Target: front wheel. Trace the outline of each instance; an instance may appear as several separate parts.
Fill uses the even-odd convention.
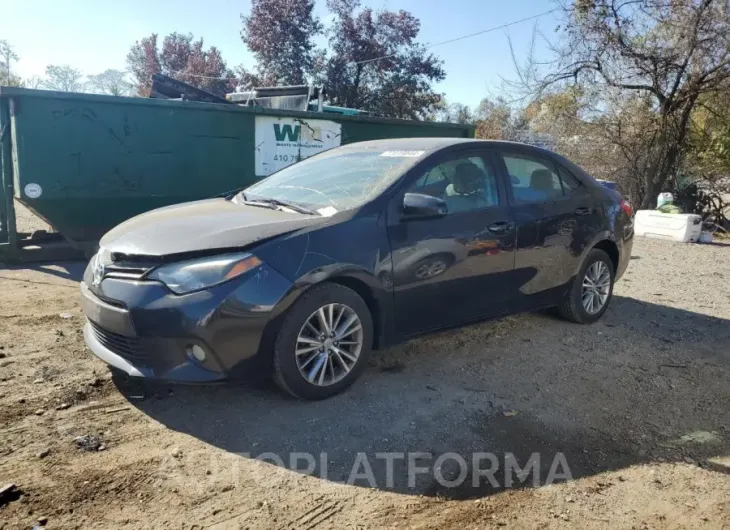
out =
[[[313,400],[326,398],[342,391],[354,382],[366,366],[373,339],[372,317],[366,303],[356,292],[342,285],[333,283],[324,283],[310,289],[291,307],[283,321],[274,345],[274,373],[277,384],[284,390],[298,398]]]
[[[562,304],[558,308],[559,313],[565,318],[574,322],[586,324],[596,322],[607,309],[612,297],[615,274],[614,265],[607,253],[599,249],[593,249],[586,258]]]

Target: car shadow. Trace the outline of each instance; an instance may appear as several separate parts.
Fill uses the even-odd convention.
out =
[[[707,466],[706,458],[730,455],[727,414],[730,367],[730,321],[617,295],[601,321],[591,326],[575,325],[544,314],[522,315],[427,336],[375,353],[364,375],[349,391],[322,402],[301,402],[285,396],[267,383],[230,384],[212,387],[177,387],[166,398],[131,402],[150,416],[175,431],[186,433],[242,459],[258,459],[333,481],[400,492],[462,499],[480,497],[508,487],[539,486],[649,462],[678,461]]]
[[[80,260],[76,261],[60,261],[45,263],[29,263],[9,265],[3,265],[1,269],[3,272],[8,271],[19,271],[26,270],[40,272],[46,275],[78,282],[82,280],[84,271],[87,264],[87,260]],[[43,284],[48,282],[24,280],[33,283]],[[5,279],[13,280],[14,278],[5,277]]]

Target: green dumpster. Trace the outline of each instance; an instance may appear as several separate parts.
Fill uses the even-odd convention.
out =
[[[252,183],[278,169],[327,148],[358,141],[394,137],[473,137],[474,126],[309,112],[284,111],[231,105],[55,92],[2,87],[0,91],[0,157],[3,185],[0,199],[0,238],[10,236],[12,195],[45,220],[68,240],[78,245],[94,242],[115,225],[133,216],[157,207],[208,197]]]

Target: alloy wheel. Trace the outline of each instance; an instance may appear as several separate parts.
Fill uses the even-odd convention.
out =
[[[363,345],[363,328],[359,317],[353,309],[344,304],[333,303],[322,306],[312,313],[302,327],[297,337],[295,351],[297,366],[301,375],[310,383],[319,386],[328,386],[341,380],[350,372],[357,362]]]
[[[610,272],[608,266],[602,261],[596,261],[589,266],[584,277],[582,287],[582,303],[585,310],[590,314],[597,314],[604,306],[608,298],[610,292],[611,282]]]

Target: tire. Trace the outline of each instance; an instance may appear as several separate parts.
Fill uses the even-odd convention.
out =
[[[593,249],[588,254],[573,282],[564,300],[557,308],[559,315],[570,321],[583,324],[590,324],[595,322],[600,319],[607,309],[611,302],[615,277],[615,271],[613,263],[608,254],[599,249]],[[583,283],[590,268],[596,263],[600,264],[596,267],[606,266],[609,276],[609,280],[607,297],[598,310],[594,312],[589,312],[584,305],[583,300]]]
[[[297,398],[308,400],[321,400],[341,392],[354,382],[366,367],[373,341],[373,327],[371,313],[366,303],[355,291],[342,285],[328,282],[313,287],[303,294],[286,313],[274,343],[273,355],[274,367],[274,379],[280,388]],[[309,342],[300,342],[301,334],[305,334],[304,340],[319,339],[308,322],[321,331],[321,323],[316,316],[321,307],[326,313],[332,304],[336,330],[341,328],[354,315],[359,319],[360,330],[343,336],[343,345],[330,341],[325,352],[316,350],[310,354],[296,355],[297,347],[303,352],[309,348]],[[301,370],[311,374],[322,358],[328,359],[323,362],[324,372],[315,372],[315,382],[321,376],[324,380],[318,384],[307,379]],[[360,338],[360,345],[344,345],[345,339],[356,344]],[[343,310],[342,319],[337,319],[337,310]],[[355,320],[348,329],[358,328]],[[341,354],[345,350],[350,357]],[[349,364],[349,371],[344,370]],[[340,347],[329,348],[336,345]]]

